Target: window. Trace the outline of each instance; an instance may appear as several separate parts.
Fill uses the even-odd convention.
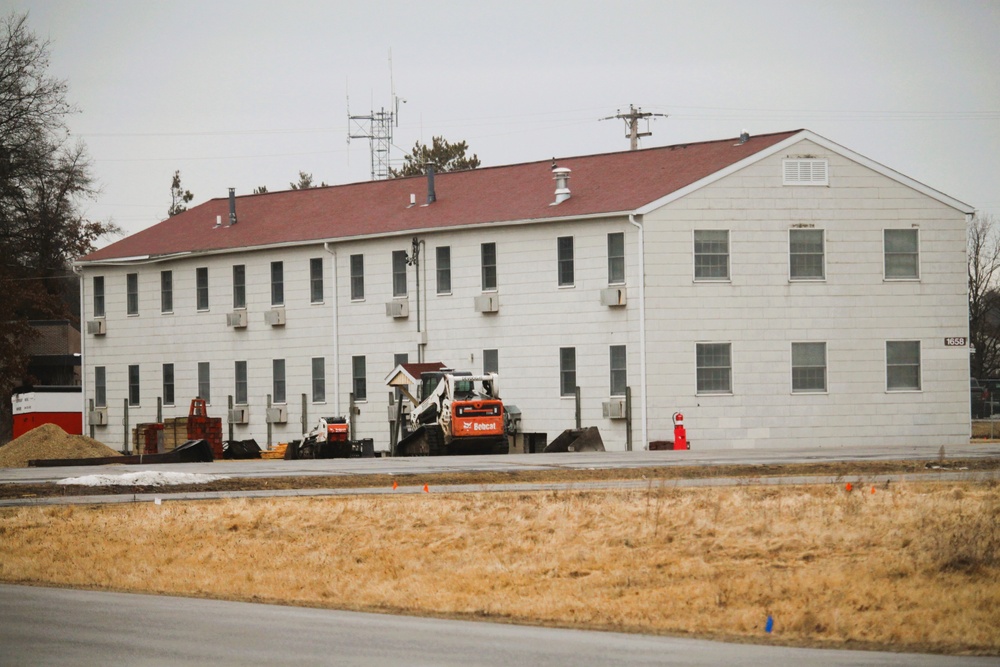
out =
[[[487,349],[483,351],[483,369],[484,373],[499,373],[498,350],[496,349]]]
[[[572,286],[574,283],[574,239],[571,237],[559,237],[557,240],[557,262],[558,286]]]
[[[354,356],[352,359],[352,385],[355,401],[363,401],[367,399],[366,378],[366,361],[364,356]]]
[[[921,390],[920,365],[920,341],[887,341],[886,346],[887,376],[887,390]]]
[[[627,367],[626,346],[621,345],[610,346],[610,396],[625,396],[627,384]]]
[[[312,358],[311,362],[312,370],[312,402],[325,402],[325,358]]]
[[[574,396],[576,391],[576,361],[575,348],[560,348],[560,396]]]
[[[271,281],[271,305],[276,306],[280,306],[284,304],[283,280],[283,262],[278,261],[270,263]]]
[[[275,403],[286,403],[286,388],[285,359],[276,359],[272,361],[272,401]]]
[[[162,369],[162,394],[163,404],[167,406],[173,406],[175,401],[174,382],[174,366],[171,362],[170,364],[163,364]]]
[[[451,294],[451,255],[449,246],[436,247],[436,260],[437,294]]]
[[[919,269],[918,234],[916,229],[885,229],[884,234],[884,270],[886,279],[919,279]]]
[[[483,243],[481,246],[481,285],[483,291],[493,291],[497,290],[497,264],[496,243]]]
[[[199,362],[197,366],[198,376],[198,397],[203,398],[207,403],[211,403],[210,363],[211,362]]]
[[[695,230],[694,234],[695,274],[695,280],[729,280],[729,230]]]
[[[126,275],[127,291],[127,315],[139,315],[138,273],[130,273]]]
[[[804,229],[791,229],[789,236],[789,274],[791,280],[820,280],[825,278],[824,243],[824,230]]]
[[[138,406],[140,403],[140,369],[138,365],[128,365],[128,406]]]
[[[826,343],[821,342],[813,343],[792,343],[791,349],[792,355],[792,393],[824,392],[827,390],[826,377]]]
[[[624,240],[624,232],[608,233],[608,284],[621,284],[625,283],[625,263]]]
[[[392,251],[392,275],[393,297],[402,297],[407,296],[407,277],[406,273],[407,257],[405,251]]]
[[[235,368],[234,404],[245,405],[248,403],[248,372],[247,361],[235,361]]]
[[[172,290],[172,271],[161,271],[161,313],[170,313],[173,311]]]
[[[829,184],[828,171],[828,159],[785,159],[783,163],[783,185],[804,185],[821,186]]]
[[[105,288],[103,276],[95,276],[93,279],[93,317],[105,317]]]
[[[232,267],[233,285],[233,309],[239,309],[246,308],[246,274],[245,265],[235,265]]]
[[[696,347],[697,383],[697,392],[701,394],[722,393],[731,393],[732,389],[731,378],[731,343],[699,343]]]
[[[360,254],[350,256],[350,266],[351,276],[350,280],[351,296],[351,300],[363,300],[365,296],[364,271],[364,256]]]
[[[393,368],[395,368],[402,364],[408,363],[408,353],[398,353],[393,355]],[[401,389],[397,388],[395,390],[395,400],[398,401],[402,400],[403,396]]]
[[[198,267],[196,270],[196,296],[197,310],[201,311],[205,311],[209,309],[209,296],[208,271],[208,267]]]
[[[107,407],[107,399],[106,368],[103,366],[96,366],[94,378],[94,399],[95,407]]]
[[[310,258],[310,297],[311,303],[322,303],[324,299],[323,280],[323,258]]]

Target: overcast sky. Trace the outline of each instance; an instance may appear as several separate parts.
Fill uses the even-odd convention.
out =
[[[68,120],[72,133],[86,143],[102,193],[85,207],[90,218],[114,220],[130,234],[166,218],[172,173],[180,169],[183,186],[195,195],[191,205],[264,186],[272,191],[287,189],[302,170],[331,185],[370,180],[369,142],[348,140],[348,114],[361,115],[391,107],[390,73],[401,102],[392,155],[399,162],[415,143],[440,135],[451,141],[465,140],[486,166],[628,149],[623,120],[598,120],[634,106],[669,117],[652,120],[642,147],[735,137],[745,127],[752,135],[804,127],[988,213],[1000,215],[1000,2],[992,0],[937,2],[718,2],[550,0],[487,2],[386,1],[136,1],[2,0],[8,11],[29,12],[29,27],[51,43],[50,74],[68,82],[68,98],[80,111]]]

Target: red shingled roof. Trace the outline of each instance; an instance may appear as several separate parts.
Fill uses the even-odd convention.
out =
[[[460,226],[633,211],[787,139],[799,131],[755,136],[737,146],[737,138],[632,151],[557,159],[558,166],[572,169],[569,187],[573,196],[557,206],[552,206],[555,188],[551,160],[438,174],[435,178],[436,202],[426,207],[427,178],[415,177],[236,197],[237,225],[228,226],[229,198],[213,199],[81,258],[84,262],[139,256],[208,251],[344,238]],[[411,192],[416,195],[417,206],[409,206]],[[216,226],[217,215],[222,217],[222,226]]]

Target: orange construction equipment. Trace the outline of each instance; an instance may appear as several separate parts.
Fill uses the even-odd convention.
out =
[[[223,459],[222,424],[221,418],[212,418],[207,416],[207,403],[205,399],[199,397],[191,400],[187,424],[187,435],[189,440],[203,439],[208,442],[216,459]]]

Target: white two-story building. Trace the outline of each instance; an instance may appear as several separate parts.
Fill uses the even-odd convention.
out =
[[[383,380],[399,361],[439,361],[459,370],[497,370],[504,401],[521,409],[521,431],[554,435],[576,423],[577,401],[582,425],[599,427],[608,450],[643,449],[652,441],[673,439],[673,413],[682,412],[693,448],[950,444],[970,437],[966,227],[973,208],[811,132],[804,130],[618,153],[575,157],[410,178],[214,199],[80,259],[84,309],[84,394],[96,438],[121,449],[127,438],[125,426],[185,414],[192,397],[206,397],[210,414],[233,422],[233,438],[275,443],[292,440],[319,416],[348,415],[353,399],[355,438],[373,438],[377,450],[388,450],[390,393]]]

